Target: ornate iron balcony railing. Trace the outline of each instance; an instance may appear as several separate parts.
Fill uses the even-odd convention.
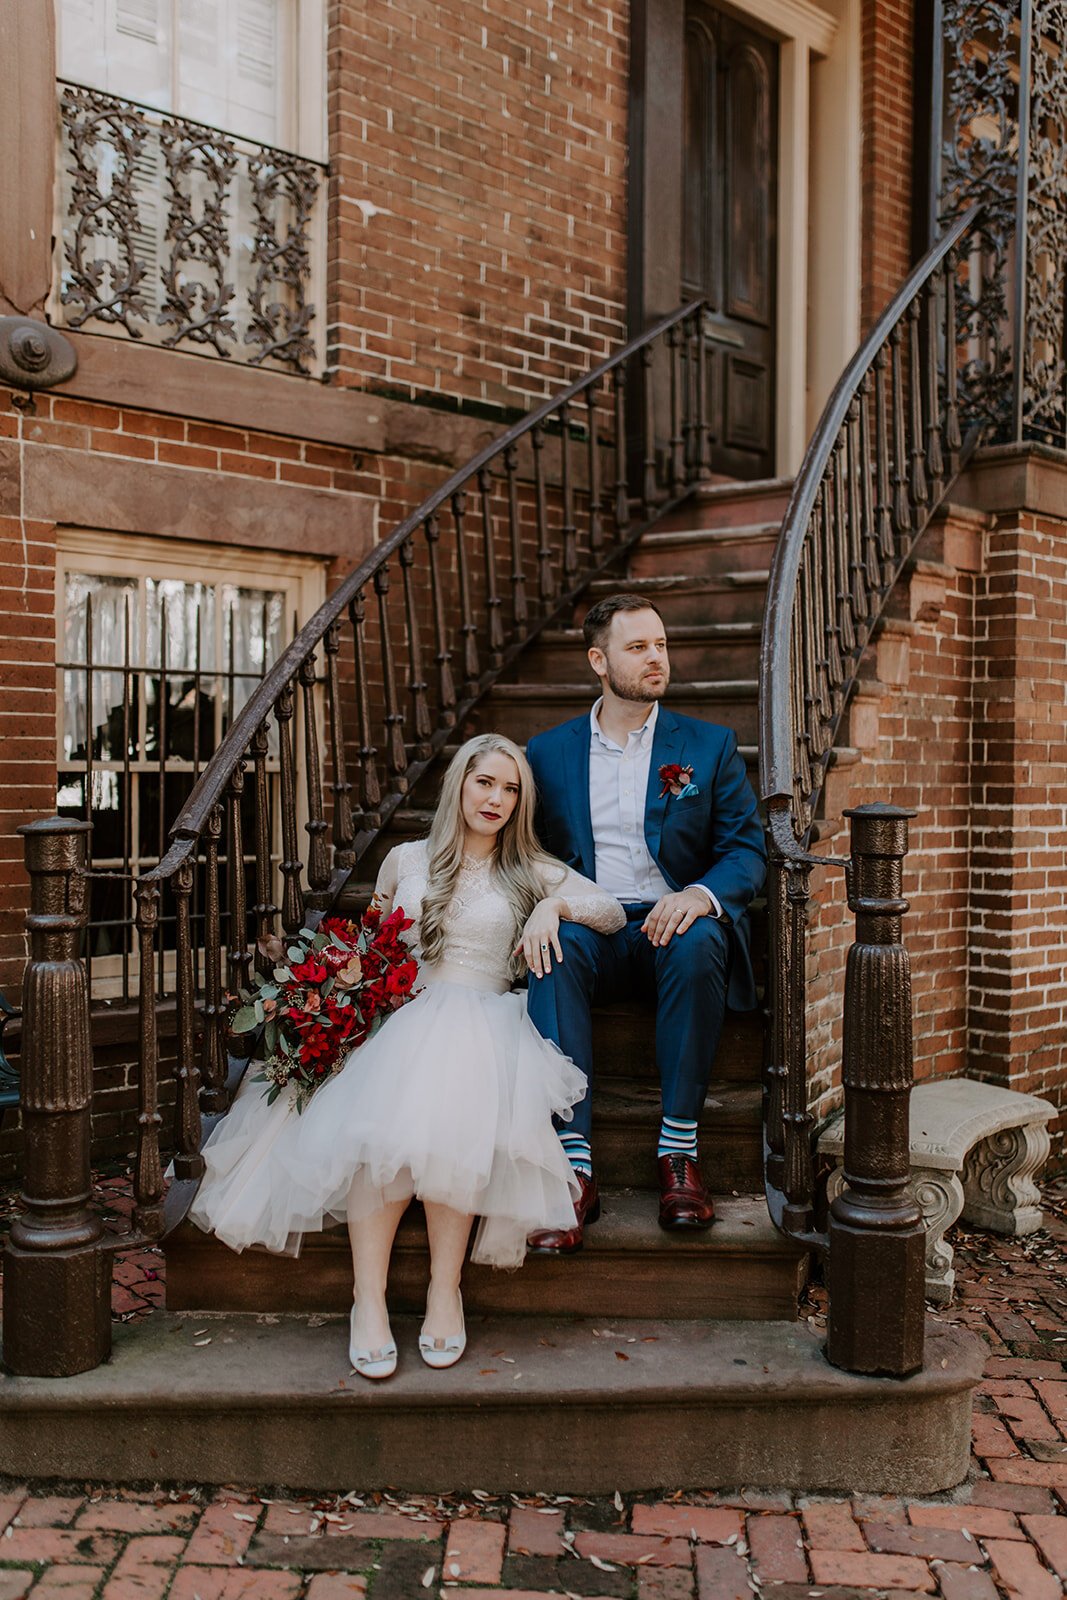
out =
[[[324,167],[310,160],[88,88],[59,83],[60,142],[58,166],[62,236],[57,242],[54,321],[70,328],[107,333],[308,374],[322,366],[322,319],[315,316],[324,270]]]

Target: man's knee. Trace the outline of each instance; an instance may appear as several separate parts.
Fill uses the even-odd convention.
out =
[[[551,968],[542,979],[531,972],[529,978],[530,993],[540,986],[554,986],[561,981],[567,983],[592,981],[596,973],[605,936],[583,925],[571,922],[561,922],[558,935],[563,955],[562,968],[553,951]]]
[[[726,929],[720,921],[709,915],[695,920],[683,935],[674,935],[668,945],[658,950],[659,960],[673,970],[679,970],[695,977],[710,971],[725,971],[728,951]]]

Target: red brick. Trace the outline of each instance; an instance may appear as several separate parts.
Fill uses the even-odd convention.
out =
[[[1024,1459],[990,1460],[989,1465],[990,1474],[998,1481],[1055,1488],[1067,1488],[1067,1462],[1042,1462]]]
[[[839,1584],[865,1588],[894,1588],[932,1592],[937,1586],[925,1562],[910,1556],[842,1550],[813,1549],[809,1554],[814,1579],[817,1584]]]
[[[20,1494],[0,1498],[0,1534],[14,1517],[19,1516],[21,1524],[21,1512],[24,1507],[33,1504]]]
[[[677,1538],[660,1538],[650,1535],[581,1532],[574,1539],[574,1547],[584,1559],[594,1555],[602,1560],[623,1565],[645,1564],[659,1566],[688,1566],[691,1558],[688,1540]]]
[[[102,1562],[108,1566],[114,1559],[119,1547],[115,1539],[92,1534],[83,1529],[19,1528],[11,1527],[3,1535],[2,1558],[8,1562],[28,1561],[38,1563],[53,1562]]]
[[[847,1503],[833,1502],[812,1502],[802,1506],[802,1514],[808,1540],[812,1548],[848,1551],[863,1551],[867,1548],[864,1539]]]
[[[1030,1544],[987,1540],[985,1544],[987,1553],[999,1581],[1007,1590],[1012,1600],[1062,1600],[1062,1584],[1040,1561]]]
[[[1067,1518],[1055,1515],[1025,1515],[1022,1522],[1030,1537],[1037,1545],[1046,1562],[1062,1578],[1067,1580]]]
[[[167,1600],[294,1600],[301,1590],[303,1579],[299,1573],[274,1571],[216,1568],[189,1565],[179,1567]]]
[[[84,1497],[35,1496],[24,1500],[18,1512],[18,1525],[24,1527],[64,1526],[69,1524],[77,1511],[84,1503]],[[3,1510],[0,1506],[0,1525],[3,1525]]]
[[[747,1518],[747,1533],[752,1562],[764,1584],[787,1582],[806,1583],[809,1577],[808,1568],[804,1552],[799,1517],[763,1513]]]
[[[508,1550],[512,1553],[523,1553],[531,1555],[556,1556],[563,1553],[562,1534],[565,1520],[562,1512],[554,1511],[543,1513],[529,1507],[514,1507],[509,1518]]]
[[[367,1591],[367,1579],[364,1575],[349,1573],[319,1573],[312,1577],[307,1590],[306,1600],[361,1600]]]
[[[1023,1485],[1004,1484],[986,1480],[979,1480],[973,1485],[971,1493],[973,1505],[1000,1508],[1014,1512],[1029,1512],[1035,1514],[1051,1513],[1054,1508],[1054,1501],[1049,1491],[1041,1488]]]
[[[695,1592],[695,1576],[693,1572],[679,1568],[659,1568],[643,1567],[638,1570],[638,1600],[693,1600]]]
[[[245,1554],[253,1535],[262,1510],[259,1504],[234,1501],[212,1504],[205,1509],[188,1543],[185,1557],[188,1561],[210,1565],[233,1565]]]
[[[40,1596],[42,1600],[91,1600],[104,1575],[104,1567],[74,1566],[61,1563],[47,1567],[42,1574],[34,1591],[34,1596]]]
[[[141,1567],[160,1565],[165,1566],[175,1564],[187,1554],[187,1544],[184,1538],[173,1536],[150,1535],[131,1538],[123,1551],[115,1568],[116,1574],[125,1575],[139,1571]]]
[[[925,1559],[938,1559],[965,1563],[975,1559],[977,1553],[974,1540],[961,1532],[939,1527],[901,1526],[869,1522],[864,1525],[864,1533],[871,1549],[878,1552],[912,1555]]]
[[[506,1529],[503,1523],[465,1519],[451,1522],[442,1568],[442,1577],[447,1580],[494,1584],[499,1583],[503,1564]]]
[[[201,1515],[198,1507],[185,1504],[164,1503],[158,1505],[126,1501],[104,1501],[87,1505],[76,1519],[76,1528],[90,1528],[129,1533],[164,1533],[179,1529],[189,1529],[195,1525]]]
[[[1024,1537],[1016,1517],[1005,1510],[977,1505],[914,1505],[909,1508],[909,1517],[916,1528],[935,1528],[961,1531],[965,1529],[974,1536],[991,1536],[1010,1539]]]
[[[102,1593],[102,1600],[162,1600],[171,1583],[173,1572],[170,1567],[143,1565],[134,1570],[120,1575],[116,1572],[105,1584]]]
[[[752,1600],[753,1589],[745,1560],[733,1547],[721,1547],[701,1546],[696,1553],[697,1589],[699,1600]]]
[[[994,1416],[975,1413],[972,1420],[972,1446],[974,1453],[984,1459],[1013,1457],[1019,1455],[1019,1448],[1004,1425]]]
[[[702,1507],[679,1504],[658,1503],[651,1505],[638,1504],[634,1507],[631,1526],[634,1534],[673,1536],[705,1543],[724,1544],[732,1537],[736,1539],[741,1537],[743,1529],[742,1512],[733,1508]]]
[[[35,1579],[33,1571],[21,1571],[13,1569],[0,1570],[0,1600],[21,1600]]]
[[[939,1562],[933,1565],[944,1600],[1000,1600],[999,1593],[989,1573],[971,1565],[966,1566]]]
[[[269,1534],[304,1535],[317,1526],[327,1534],[344,1534],[353,1538],[435,1541],[441,1536],[444,1527],[433,1520],[416,1521],[410,1516],[395,1512],[344,1511],[337,1521],[322,1522],[320,1515],[310,1506],[277,1503],[268,1507],[261,1531]]]

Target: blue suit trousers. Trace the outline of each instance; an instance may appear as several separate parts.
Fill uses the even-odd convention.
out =
[[[656,1008],[656,1053],[664,1115],[695,1121],[701,1114],[722,1027],[727,992],[729,959],[728,937],[725,926],[711,916],[698,918],[682,936],[675,935],[665,947],[654,948],[640,927],[651,904],[626,906],[628,924],[616,934],[605,935],[571,922],[561,923],[560,936],[564,959],[544,977],[529,976],[528,1013],[541,1034],[559,1045],[593,1084],[592,1006],[638,997],[650,1001]],[[575,1108],[569,1130],[590,1136],[591,1104],[589,1093]]]

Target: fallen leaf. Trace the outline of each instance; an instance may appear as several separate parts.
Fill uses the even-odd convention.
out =
[[[599,1570],[607,1572],[615,1572],[617,1567],[592,1554],[588,1559]]]
[[[431,1565],[424,1573],[421,1580],[421,1587],[429,1589],[433,1583],[436,1573],[436,1567]]]
[[[497,1369],[481,1369],[479,1373],[480,1376],[488,1375],[492,1375],[496,1373]]]
[[[626,1353],[616,1350],[615,1353],[616,1360],[627,1362],[630,1358]]]
[[[257,1519],[249,1514],[239,1513],[232,1513],[234,1520],[238,1520],[249,1523],[255,1523]]]
[[[203,1347],[210,1344],[212,1341],[211,1337],[206,1337],[201,1339],[194,1339],[194,1347]]]
[[[614,1505],[616,1510],[621,1513],[624,1509],[623,1501],[620,1493],[617,1489],[614,1494]]]

